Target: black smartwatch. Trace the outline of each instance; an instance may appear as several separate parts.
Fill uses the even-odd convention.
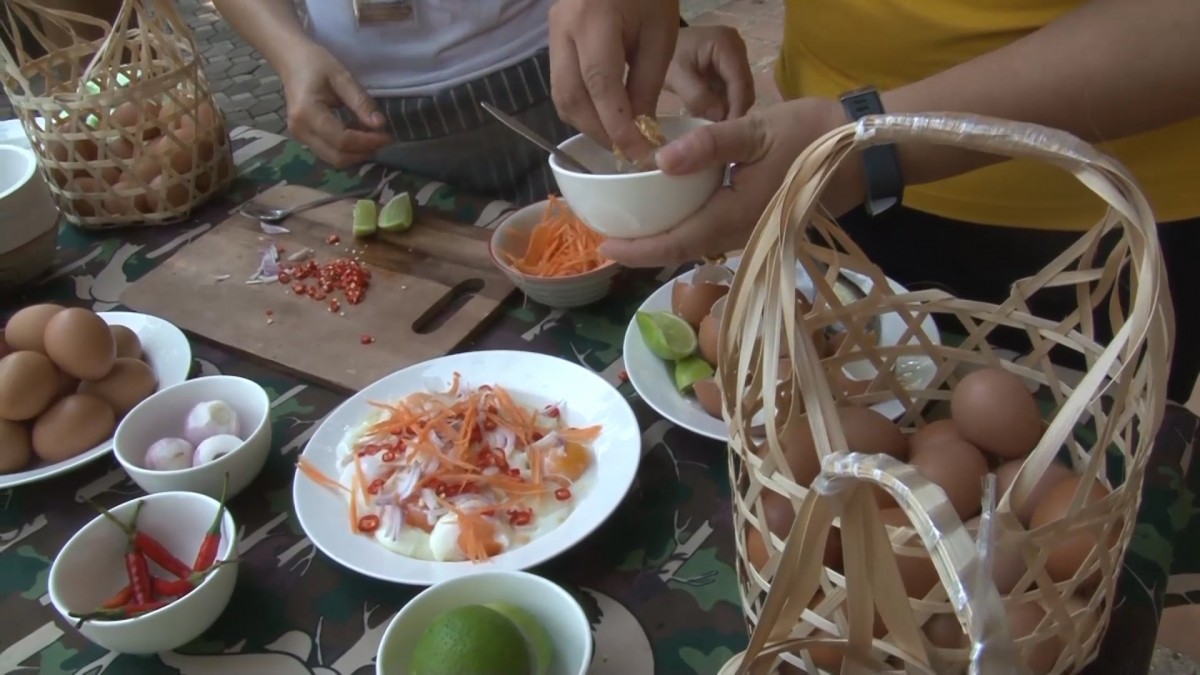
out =
[[[863,152],[863,161],[866,180],[866,197],[864,207],[870,216],[875,216],[901,203],[903,197],[904,183],[895,146],[889,143],[870,147]],[[841,95],[840,100],[848,116],[853,122],[866,116],[885,113],[877,90],[873,87],[866,87]]]

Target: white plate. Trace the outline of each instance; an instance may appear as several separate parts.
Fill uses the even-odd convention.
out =
[[[627,328],[623,345],[625,368],[630,381],[643,400],[662,416],[679,426],[706,437],[721,441],[728,441],[728,429],[723,419],[714,417],[705,412],[694,398],[677,392],[669,365],[650,351],[643,342],[635,320],[631,320]],[[671,289],[676,280],[690,280],[694,271],[688,271],[665,284],[648,297],[638,311],[671,311]],[[880,317],[881,344],[895,344],[906,329],[902,319],[893,312]],[[892,399],[872,405],[873,409],[892,419],[897,419],[904,413],[904,407],[898,400]],[[797,265],[797,288],[809,297],[813,297],[813,283],[803,268]],[[874,285],[870,278],[845,269],[842,273],[867,294]],[[928,385],[935,373],[933,367],[921,367],[915,372],[914,389]],[[931,316],[922,323],[922,328],[933,344],[940,344],[940,334]],[[889,285],[896,294],[906,293],[908,290],[889,278]],[[736,271],[740,257],[731,257],[726,262],[727,266]]]
[[[465,386],[501,385],[526,405],[541,405],[562,402],[565,422],[572,426],[602,425],[601,435],[591,446],[596,460],[591,485],[562,524],[525,545],[482,562],[437,562],[409,557],[390,551],[370,537],[351,533],[348,521],[348,505],[344,497],[296,472],[293,489],[294,506],[303,531],[320,550],[344,567],[379,580],[426,586],[483,570],[523,570],[541,563],[573,547],[605,521],[626,495],[636,474],[641,458],[640,433],[636,418],[622,395],[596,373],[566,360],[537,353],[498,350],[462,353],[434,359],[388,375],[354,395],[330,414],[309,440],[302,457],[327,475],[338,475],[336,449],[348,431],[361,425],[371,409],[368,401],[394,401],[417,391],[445,391],[458,371]]]
[[[146,360],[157,377],[159,390],[185,381],[191,368],[192,356],[190,345],[182,331],[169,322],[155,316],[132,312],[98,312],[99,316],[109,324],[126,326],[136,333],[142,345]],[[0,475],[0,490],[48,479],[75,469],[110,452],[113,446],[111,438],[99,445],[72,458],[52,464],[43,464],[22,472]]]

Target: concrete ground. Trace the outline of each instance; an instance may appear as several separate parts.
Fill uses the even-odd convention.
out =
[[[207,0],[177,0],[181,12],[191,25],[201,49],[205,69],[216,99],[231,126],[247,125],[279,133],[286,132],[286,111],[279,78],[272,68],[246,44],[223,22]],[[783,3],[779,0],[681,0],[683,16],[694,25],[730,25],[738,28],[746,42],[756,81],[759,106],[780,100],[772,79],[771,68],[781,38],[783,22]],[[1168,610],[1160,628],[1160,647],[1152,664],[1151,675],[1200,675],[1200,647],[1200,605]],[[669,95],[665,95],[659,107],[662,112],[677,112],[681,105]],[[0,95],[0,120],[14,116],[6,98]],[[1200,411],[1200,391],[1200,385],[1189,408]]]

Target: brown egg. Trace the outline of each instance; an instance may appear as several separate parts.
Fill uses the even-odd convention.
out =
[[[960,518],[965,519],[979,513],[982,507],[983,481],[990,470],[985,457],[976,447],[964,440],[946,437],[922,445],[922,449],[911,456],[909,463],[928,479],[942,488]]]
[[[118,194],[118,192],[127,193],[137,187],[134,183],[127,181],[123,179],[112,186],[112,191],[105,196],[102,203],[105,211],[110,215],[119,216],[124,216],[131,215],[135,212],[134,197],[128,194]]]
[[[891,420],[868,408],[850,405],[839,408],[839,417],[850,451],[866,453],[883,453],[904,461],[907,449],[903,434]],[[781,441],[794,478],[799,485],[808,486],[820,471],[820,465],[807,415],[795,419],[782,430]]]
[[[129,176],[126,181],[136,187],[147,187],[157,177],[162,173],[162,164],[160,160],[153,156],[144,156],[133,161],[129,172]]]
[[[111,436],[116,422],[112,409],[103,399],[85,394],[73,394],[62,399],[40,416],[34,425],[32,437],[34,452],[45,461],[56,462],[71,458],[96,446]]]
[[[1028,569],[1019,547],[1014,546],[994,545],[992,556],[992,579],[1000,595],[1006,595],[1014,589]],[[972,537],[978,540],[978,533],[980,522],[980,516],[964,523]]]
[[[1014,640],[1018,640],[1034,633],[1046,616],[1046,611],[1033,600],[1008,607],[1008,621],[1011,635]],[[1023,662],[1034,675],[1044,675],[1052,670],[1062,649],[1062,644],[1057,635],[1053,635],[1033,645],[1025,647]]]
[[[1029,493],[1028,497],[1021,503],[1012,502],[1011,507],[1014,514],[1023,525],[1029,527],[1034,512],[1049,491],[1059,483],[1075,475],[1069,467],[1055,461],[1050,464]],[[1007,462],[999,466],[994,472],[997,479],[996,493],[998,498],[1005,494],[1013,484],[1017,474],[1025,460],[1020,459]]]
[[[932,645],[943,649],[961,649],[969,646],[969,641],[958,620],[954,614],[935,614],[924,625],[923,630]]]
[[[106,156],[113,159],[132,160],[137,152],[137,150],[133,142],[127,138],[120,137],[115,139],[108,141],[106,145]]]
[[[762,505],[768,527],[775,536],[786,542],[795,519],[795,512],[788,498],[770,490],[764,489],[761,494]],[[766,543],[760,531],[749,525],[746,530],[746,539],[747,557],[756,570],[762,572],[769,559]],[[826,543],[823,565],[840,571],[842,564],[842,547],[839,529],[832,528]]]
[[[76,392],[80,383],[80,380],[56,368],[57,380],[58,383],[55,398],[55,400]]]
[[[182,208],[186,206],[189,198],[189,192],[187,187],[179,183],[166,181],[164,176],[160,175],[152,181],[150,185],[152,192],[149,196],[148,206],[151,211]]]
[[[139,360],[131,358],[116,358],[110,373],[100,380],[81,382],[78,393],[95,395],[108,403],[118,418],[122,417],[136,405],[152,394],[157,388],[157,380],[155,374],[147,364]]]
[[[924,598],[939,582],[937,571],[927,554],[919,554],[915,556],[896,553],[896,559],[902,581],[907,595],[912,598]],[[896,527],[912,528],[911,521],[900,508],[880,510],[880,517],[884,524]],[[922,548],[923,545],[914,530],[910,537],[903,542],[906,547]]]
[[[714,304],[728,293],[731,288],[725,284],[699,282],[692,283],[678,279],[673,285],[671,297],[672,311],[694,327],[699,327],[702,320],[708,315]]]
[[[6,341],[4,333],[0,330],[0,359],[4,358],[10,354],[14,351],[10,344]]]
[[[718,363],[719,347],[719,335],[721,316],[725,303],[725,298],[720,298],[713,306],[712,311],[701,320],[697,333],[698,347],[701,357],[716,369]]]
[[[141,359],[143,355],[143,349],[137,334],[132,330],[125,326],[113,324],[109,327],[116,345],[116,354],[117,358],[130,358]]]
[[[923,447],[936,443],[941,438],[947,438],[962,439],[951,420],[945,419],[928,423],[908,437],[909,455],[911,456]]]
[[[62,311],[63,307],[56,304],[40,304],[26,307],[13,314],[5,326],[5,339],[14,351],[33,351],[45,354],[44,335],[46,326],[52,317]]]
[[[47,353],[57,366],[67,373],[82,380],[98,380],[107,375],[116,357],[116,344],[107,323],[92,311],[80,308],[69,308],[57,314],[47,323],[45,337]]]
[[[17,351],[0,360],[0,418],[12,421],[22,421],[32,419],[47,409],[55,399],[59,383],[58,375],[53,363],[45,355],[31,351]]]
[[[104,167],[100,169],[99,182],[104,185],[109,186],[114,186],[121,182],[123,175],[121,169],[117,167]]]
[[[720,418],[722,417],[722,402],[719,388],[714,378],[709,378],[694,383],[693,388],[693,392],[702,409],[710,415]]]
[[[1064,581],[1072,578],[1077,574],[1092,551],[1098,543],[1096,533],[1089,529],[1077,529],[1068,534],[1064,532],[1053,540],[1053,547],[1045,563],[1045,570],[1054,581]],[[1066,516],[1075,493],[1084,479],[1076,474],[1061,481],[1046,493],[1034,511],[1030,524],[1030,530],[1036,530],[1060,520]],[[1085,504],[1090,504],[1109,496],[1109,489],[1097,481],[1093,481],[1085,500]],[[1100,571],[1098,567],[1095,572],[1086,579],[1084,585],[1092,585],[1099,581]],[[1106,545],[1110,548],[1116,544],[1119,530],[1113,528]]]
[[[16,422],[0,419],[0,474],[12,473],[23,469],[29,462],[33,454],[30,430],[24,425]]]
[[[985,368],[971,373],[964,377],[953,390],[951,400],[951,416],[962,437],[984,451],[992,453],[1004,459],[1014,459],[1026,456],[1036,445],[1042,434],[1042,421],[1036,401],[1020,378],[1000,368]]]

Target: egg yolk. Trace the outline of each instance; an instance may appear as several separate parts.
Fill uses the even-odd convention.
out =
[[[572,481],[578,480],[591,464],[590,452],[582,445],[567,441],[563,446],[551,452],[545,461],[550,473],[560,475]]]

